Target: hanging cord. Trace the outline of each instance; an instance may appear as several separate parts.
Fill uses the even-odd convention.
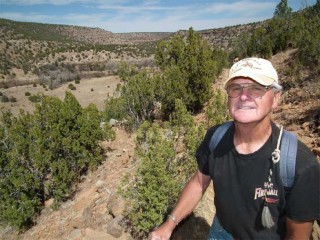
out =
[[[275,222],[274,222],[269,208],[268,205],[267,193],[270,188],[271,188],[272,184],[271,185],[272,180],[272,176],[273,172],[272,171],[273,165],[279,162],[280,160],[280,145],[283,132],[283,126],[280,126],[280,131],[277,143],[277,147],[276,148],[272,153],[272,160],[273,164],[271,164],[269,172],[268,181],[268,189],[265,190],[265,198],[264,205],[262,213],[262,225],[267,228],[270,228],[274,226]]]
[[[277,146],[275,150],[273,151],[272,156],[272,160],[274,164],[278,163],[280,160],[280,144],[283,132],[283,126],[280,126],[280,131],[277,143]]]

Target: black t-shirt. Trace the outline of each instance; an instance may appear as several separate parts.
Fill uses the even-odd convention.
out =
[[[212,135],[217,127],[216,126],[209,129],[203,141],[197,150],[196,155],[199,170],[206,175],[210,175],[213,181],[215,196],[216,213],[223,228],[232,234],[234,238],[247,239],[282,239],[285,234],[285,216],[297,221],[307,221],[320,219],[320,166],[312,152],[299,140],[296,163],[295,181],[287,198],[284,189],[280,175],[279,163],[273,164],[271,158],[271,154],[276,147],[279,134],[279,130],[276,125],[272,122],[272,133],[264,145],[254,153],[248,154],[241,154],[236,151],[233,141],[234,131],[234,124],[230,127],[213,152],[209,151],[209,143]],[[268,187],[268,179],[270,168],[271,167],[273,171],[272,178],[272,185],[268,192],[268,197],[272,202],[269,207],[274,220],[278,220],[273,228],[267,229],[262,226],[261,221],[261,215],[264,204],[264,193]]]

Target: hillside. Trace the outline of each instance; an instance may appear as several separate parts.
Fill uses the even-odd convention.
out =
[[[8,240],[17,238],[26,240],[49,239],[68,239],[72,240],[81,239],[110,239],[128,240],[133,238],[126,232],[121,220],[125,205],[125,201],[116,193],[122,177],[136,169],[137,163],[134,154],[134,136],[127,133],[120,127],[115,127],[117,138],[112,142],[102,142],[103,147],[106,151],[104,163],[95,171],[83,177],[83,181],[77,185],[77,191],[74,197],[61,205],[57,211],[53,211],[50,207],[51,201],[46,201],[46,206],[37,220],[37,225],[22,234],[18,235],[9,229],[3,229],[0,233],[0,239]],[[294,88],[284,92],[282,105],[273,115],[274,120],[297,134],[299,138],[303,141],[320,157],[320,140],[319,118],[320,96],[319,89],[307,85],[304,89]],[[204,239],[214,212],[212,188],[209,188],[201,203],[192,216],[177,229],[172,239]],[[283,73],[290,63],[294,49],[273,56],[271,60],[279,72],[280,78],[284,81],[290,81],[284,77]],[[227,68],[213,87],[218,88],[226,77]],[[318,239],[320,233],[314,233],[313,239]],[[199,122],[202,118],[201,114],[195,117]]]
[[[172,33],[132,33],[116,34],[101,29],[75,26],[18,22],[4,19],[0,19],[0,87],[9,87],[19,85],[44,82],[48,85],[48,79],[43,79],[43,75],[50,75],[53,70],[58,70],[67,74],[73,72],[75,76],[87,75],[93,71],[107,71],[111,72],[115,70],[120,61],[132,62],[138,65],[145,66],[152,64],[152,56],[156,42],[170,35]]]
[[[0,18],[0,28],[2,33],[6,38],[10,37],[12,39],[24,38],[32,40],[53,41],[66,42],[70,41],[75,42],[82,42],[90,44],[98,44],[102,45],[113,44],[130,44],[138,42],[143,42],[156,41],[164,38],[171,34],[170,32],[156,33],[120,33],[116,34],[109,31],[98,28],[94,28],[79,26],[66,25],[48,24],[25,22],[19,22]]]
[[[149,67],[154,65],[153,58],[156,44],[161,40],[167,39],[174,34],[169,32],[121,33],[114,33],[102,29],[76,26],[18,22],[0,18],[0,87],[8,87],[26,84],[43,82],[49,84],[47,79],[43,79],[43,75],[51,75],[52,70],[47,70],[53,68],[69,74],[70,71],[74,72],[76,76],[98,70],[111,72],[115,71],[120,61],[132,62],[140,67]],[[224,28],[203,30],[199,32],[203,38],[207,39],[211,46],[219,47],[230,50],[235,39],[241,32],[250,31],[264,23],[253,23],[251,24],[232,26]],[[181,35],[187,31],[179,31]],[[68,65],[68,70],[66,70],[64,65]]]
[[[134,65],[139,69],[155,67],[154,55],[155,45],[159,40],[173,37],[171,33],[138,33],[116,34],[101,29],[70,26],[16,22],[0,19],[0,101],[0,111],[11,110],[16,116],[21,108],[31,113],[35,106],[31,100],[38,92],[63,99],[66,91],[71,91],[82,107],[86,107],[91,103],[95,104],[100,112],[105,109],[105,101],[114,94],[117,87],[125,82],[120,80],[116,72],[124,61]],[[88,172],[73,186],[71,198],[67,198],[57,210],[52,210],[53,198],[49,197],[45,198],[45,206],[40,215],[33,219],[35,224],[24,232],[18,233],[10,228],[0,229],[0,239],[40,239],[99,239],[118,239],[127,240],[135,239],[127,230],[123,217],[125,212],[126,202],[116,191],[138,169],[141,159],[135,151],[135,132],[126,132],[122,123],[117,121],[111,125],[116,134],[116,140],[100,142],[103,149],[103,162],[96,170]],[[314,66],[319,62],[319,51],[312,51],[316,48],[300,50],[297,43],[289,42],[282,51],[280,46],[274,54],[267,55],[279,73],[280,81],[284,88],[281,106],[271,114],[276,123],[282,124],[286,129],[295,133],[317,156],[320,162],[320,69]],[[211,186],[202,201],[191,217],[178,226],[172,239],[205,239],[215,211],[213,204],[213,191]],[[212,29],[200,31],[201,36],[209,41],[211,46],[216,46],[230,50],[240,33],[253,31],[264,22],[217,29]],[[212,86],[213,91],[220,89],[229,69],[226,67]],[[207,121],[203,108],[198,114],[193,116],[197,123]],[[178,144],[173,149],[173,155],[183,154],[187,148]],[[298,61],[301,53],[306,53],[308,63],[304,66]],[[320,228],[313,233],[312,240],[320,239]],[[264,40],[266,35],[262,34],[254,37]],[[95,128],[99,130],[100,117]],[[297,40],[309,40],[308,36]],[[302,37],[307,32],[299,32]],[[313,44],[305,44],[301,47],[310,46]],[[40,155],[41,163],[44,155]],[[179,31],[180,35],[187,32]],[[147,78],[141,78],[143,83]],[[132,185],[129,181],[126,186]],[[142,98],[145,102],[148,98]],[[75,145],[73,140],[71,145]]]

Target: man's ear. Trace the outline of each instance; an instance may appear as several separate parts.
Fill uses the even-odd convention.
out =
[[[281,101],[281,96],[282,92],[280,91],[278,92],[274,92],[274,100],[272,105],[272,109],[276,109],[280,103]]]

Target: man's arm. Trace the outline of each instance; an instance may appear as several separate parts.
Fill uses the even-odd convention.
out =
[[[312,226],[313,226],[312,222],[299,222],[286,218],[286,223],[287,229],[286,240],[308,240],[310,237],[312,230]]]
[[[195,174],[186,185],[183,190],[177,204],[171,214],[171,215],[175,220],[168,218],[166,222],[165,222],[151,234],[151,240],[168,240],[177,224],[179,222],[189,215],[194,209],[197,205],[201,199],[203,194],[206,190],[210,183],[211,177],[203,174],[198,170]]]

